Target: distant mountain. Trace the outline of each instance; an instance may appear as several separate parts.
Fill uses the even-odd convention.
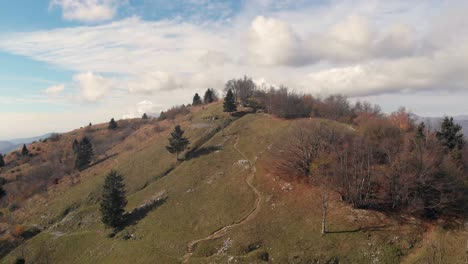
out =
[[[13,139],[5,141],[0,141],[0,153],[5,154],[10,152],[20,147],[24,144],[28,144],[38,140],[47,138],[53,133],[49,133],[44,135],[34,137]]]
[[[12,150],[16,147],[16,144],[13,143],[8,141],[0,141],[0,153],[4,154],[7,153]]]

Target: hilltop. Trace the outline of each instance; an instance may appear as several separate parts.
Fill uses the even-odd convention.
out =
[[[3,254],[7,254],[0,263],[13,263],[18,258],[24,258],[27,263],[430,263],[442,259],[447,263],[463,263],[467,257],[466,249],[456,245],[464,245],[468,233],[458,219],[451,221],[441,219],[429,221],[406,213],[396,214],[356,208],[337,192],[329,191],[327,234],[321,235],[322,209],[322,189],[307,180],[293,180],[280,174],[275,169],[280,154],[278,147],[292,135],[290,129],[304,123],[308,125],[322,124],[347,134],[356,134],[357,126],[328,118],[307,118],[287,119],[255,109],[240,107],[238,113],[233,115],[223,112],[222,101],[204,105],[187,107],[183,112],[165,120],[149,119],[118,120],[119,129],[109,130],[106,124],[93,125],[51,137],[28,145],[29,155],[23,158],[18,151],[6,156],[7,165],[0,173],[7,180],[6,189],[10,194],[4,204],[1,229]],[[100,222],[99,204],[104,178],[112,168],[124,176],[128,201],[126,212],[134,212],[122,230],[114,232]],[[91,139],[95,152],[95,157],[89,168],[80,172],[73,169],[74,156],[71,142],[85,136]],[[175,162],[174,156],[166,151],[167,139],[175,124],[180,124],[191,143],[182,161]],[[151,207],[144,206],[152,201],[158,201]]]

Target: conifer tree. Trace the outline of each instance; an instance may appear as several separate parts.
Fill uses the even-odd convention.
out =
[[[204,103],[207,104],[211,103],[217,100],[217,97],[214,90],[209,88],[208,88],[204,95]]]
[[[142,119],[147,120],[148,118],[147,114],[145,112],[142,116]]]
[[[238,111],[237,110],[237,107],[235,101],[234,95],[231,89],[229,89],[227,93],[225,99],[224,97],[223,109],[224,107],[224,112],[229,112],[229,113]]]
[[[462,128],[460,125],[454,123],[453,117],[445,117],[441,125],[440,131],[437,131],[436,136],[442,143],[445,146],[451,151],[455,149],[460,150],[465,146],[464,136],[461,132]]]
[[[109,123],[108,127],[109,129],[114,130],[118,128],[118,124],[117,123],[114,119],[115,118],[112,118]]]
[[[76,153],[75,168],[81,171],[87,168],[91,162],[94,155],[93,148],[91,143],[87,137],[84,137],[81,141],[78,146],[78,148]]]
[[[167,140],[169,140],[169,145],[165,148],[171,153],[175,153],[176,155],[176,161],[180,160],[179,159],[179,153],[185,150],[189,144],[189,140],[183,136],[184,132],[178,124],[171,133],[171,137]]]
[[[426,132],[425,128],[426,130],[425,124],[426,123],[422,122],[418,125],[416,133],[416,138],[423,141],[426,139]]]
[[[6,197],[6,193],[4,189],[3,190],[3,186],[0,186],[0,201],[5,195]]]
[[[72,146],[73,151],[76,155],[78,153],[79,145],[79,141],[78,143],[77,139],[74,139]]]
[[[116,228],[120,227],[122,223],[123,219],[124,209],[127,203],[122,175],[113,170],[106,176],[103,188],[102,198],[100,204],[101,219],[104,224],[109,227]]]
[[[5,165],[4,157],[3,154],[0,153],[0,167],[4,167]]]
[[[27,148],[25,144],[24,144],[21,152],[22,154],[22,156],[27,156],[29,154],[29,150]]]
[[[192,105],[194,106],[201,105],[202,103],[202,101],[198,93],[196,93],[193,98],[193,100]]]

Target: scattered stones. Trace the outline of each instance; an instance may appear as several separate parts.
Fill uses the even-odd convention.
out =
[[[290,191],[294,188],[293,187],[291,183],[286,183],[281,185],[281,190],[284,191]]]
[[[242,159],[244,160],[240,160],[236,162],[236,165],[245,168],[243,169],[248,169],[250,166],[250,164],[248,160],[246,160]]]
[[[232,246],[232,242],[231,238],[226,238],[228,239],[224,240],[223,245],[217,252],[216,255],[222,255],[226,253],[228,249]]]

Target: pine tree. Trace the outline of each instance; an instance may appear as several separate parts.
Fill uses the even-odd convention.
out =
[[[117,123],[114,119],[115,118],[112,118],[109,123],[108,127],[109,129],[114,130],[118,128],[118,124]]]
[[[416,133],[416,138],[423,141],[426,140],[426,129],[425,124],[426,123],[422,122],[418,125]]]
[[[79,141],[78,143],[77,139],[74,139],[72,146],[73,151],[76,155],[78,153],[79,145]]]
[[[91,127],[92,125],[91,121],[88,126]]]
[[[145,112],[142,116],[142,119],[147,120],[148,118],[147,114]]]
[[[441,125],[440,131],[436,133],[437,138],[441,141],[444,146],[445,146],[451,151],[455,149],[460,150],[465,146],[464,136],[461,132],[462,128],[460,125],[454,123],[453,117],[445,117]]]
[[[184,132],[178,124],[171,133],[171,137],[167,140],[169,140],[169,145],[165,148],[171,153],[175,153],[176,155],[176,161],[180,160],[179,159],[179,153],[183,151],[188,147],[189,141],[187,138],[183,137]]]
[[[201,105],[202,103],[202,101],[198,93],[196,93],[193,98],[193,100],[192,105],[194,106]]]
[[[0,201],[5,195],[6,197],[6,193],[4,189],[3,190],[3,186],[0,186]]]
[[[229,112],[229,113],[238,111],[237,110],[237,107],[235,101],[234,95],[231,89],[229,89],[227,93],[225,99],[224,97],[223,109],[224,107],[224,112]]]
[[[75,168],[81,171],[87,168],[91,162],[94,155],[93,150],[92,144],[91,143],[87,137],[84,137],[81,142],[80,142],[76,153]]]
[[[21,152],[22,154],[22,156],[27,156],[29,154],[29,150],[27,148],[25,144],[24,144]]]
[[[101,220],[106,226],[114,228],[118,228],[122,224],[123,218],[124,209],[127,203],[127,200],[125,196],[125,192],[123,180],[123,176],[113,170],[106,176],[103,188],[102,198],[100,204],[100,211],[102,216]]]
[[[4,167],[5,165],[5,163],[3,155],[0,153],[0,167]]]
[[[214,90],[209,88],[208,88],[204,95],[204,103],[207,104],[211,103],[217,100],[217,97]]]

